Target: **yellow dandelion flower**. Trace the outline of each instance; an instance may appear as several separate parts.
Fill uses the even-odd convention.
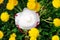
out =
[[[55,18],[53,21],[53,23],[56,27],[60,26],[60,19],[59,18]]]
[[[53,37],[52,35],[52,40],[59,40],[59,36],[58,35],[54,35]]]
[[[28,32],[30,37],[35,37],[35,38],[39,36],[39,30],[37,28],[33,28]]]
[[[37,1],[36,6],[34,10],[37,12],[39,11],[41,7],[40,2],[39,4]]]
[[[13,3],[15,1],[13,0],[8,0],[8,3]]]
[[[15,9],[14,8],[14,4],[10,3],[7,3],[6,8],[6,9],[11,10]]]
[[[18,1],[16,0],[14,0],[14,4],[15,6],[18,5]]]
[[[9,36],[12,37],[16,37],[16,35],[17,34],[13,33]]]
[[[10,3],[14,4],[14,6],[18,5],[18,0],[9,0],[8,3]]]
[[[4,34],[1,30],[0,32],[0,39],[2,39],[4,35]]]
[[[27,0],[30,2],[36,2],[36,0]]]
[[[27,8],[31,10],[33,10],[35,8],[36,4],[35,2],[28,2],[27,4]]]
[[[4,0],[0,0],[0,4],[2,4]]]
[[[1,15],[1,19],[3,22],[7,22],[9,20],[9,16],[8,12],[3,12]]]
[[[30,40],[38,40],[36,38],[32,37],[31,36]]]
[[[59,8],[60,6],[60,0],[53,0],[52,3],[55,8]]]
[[[16,40],[15,37],[10,37],[9,40]]]
[[[15,37],[16,39],[16,34],[14,33],[13,32],[10,36],[9,40],[16,40]]]

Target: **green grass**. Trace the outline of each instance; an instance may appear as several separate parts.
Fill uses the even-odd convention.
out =
[[[60,27],[56,28],[52,23],[54,18],[60,18],[60,8],[57,9],[53,7],[52,2],[52,0],[38,0],[36,1],[40,2],[41,6],[41,10],[39,11],[40,17],[40,23],[37,28],[38,28],[40,32],[40,37],[39,35],[38,40],[51,40],[52,36],[57,34],[58,35],[60,36]],[[15,34],[16,32],[17,38],[16,36],[16,40],[24,40],[25,34],[21,33],[18,29],[15,24],[14,15],[24,9],[22,8],[25,8],[27,3],[27,0],[18,0],[19,2],[19,4],[11,11],[10,11],[6,9],[6,5],[8,1],[9,0],[4,0],[4,3],[0,5],[0,16],[2,12],[6,11],[11,15],[9,21],[5,23],[0,20],[0,31],[1,29],[4,33],[4,36],[2,40],[8,40],[10,36],[10,34],[14,32]],[[47,20],[45,19],[51,19],[49,20],[45,21]],[[21,8],[21,9],[20,10],[20,8]]]

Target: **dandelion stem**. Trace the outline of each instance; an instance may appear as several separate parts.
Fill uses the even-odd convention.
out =
[[[48,23],[53,23],[51,22],[50,22],[44,19],[41,19],[44,21]]]
[[[15,8],[14,8],[18,13],[19,11],[19,10]]]
[[[14,17],[10,17],[12,19],[16,19]]]
[[[40,13],[40,17],[45,13],[42,13],[44,8],[44,6],[42,6]]]
[[[22,10],[20,6],[19,5],[18,8],[21,12]]]

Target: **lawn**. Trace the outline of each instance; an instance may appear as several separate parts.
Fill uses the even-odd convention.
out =
[[[39,31],[39,36],[35,39],[38,40],[52,40],[52,38],[54,35],[58,35],[60,38],[60,24],[57,28],[54,24],[53,21],[55,18],[60,18],[60,7],[58,8],[54,7],[52,3],[53,0],[37,0],[38,3],[39,1],[41,8],[40,6],[40,10],[36,13],[38,13],[40,17],[40,24],[36,27]],[[1,16],[0,19],[0,31],[2,31],[4,35],[3,38],[0,39],[1,40],[9,40],[11,34],[14,33],[16,34],[16,38],[14,39],[19,40],[29,40],[31,38],[27,35],[29,34],[26,34],[28,31],[27,32],[22,29],[22,30],[18,28],[17,27],[15,23],[15,15],[18,13],[23,11],[23,9],[27,7],[27,4],[28,0],[18,0],[18,4],[16,6],[15,5],[13,10],[8,10],[6,7],[6,6],[8,2],[8,0],[4,0],[2,4],[0,4],[0,17],[3,12],[9,12],[7,13],[11,16],[9,16],[9,20],[6,22],[1,20]],[[12,3],[10,6],[9,4],[9,7],[13,5]],[[60,23],[60,21],[58,22],[57,23],[57,24]],[[58,40],[57,37],[56,40]],[[33,3],[32,5],[34,5]],[[4,18],[3,17],[3,19],[4,19]],[[0,35],[1,35],[1,34],[0,33]],[[59,38],[59,40],[60,40],[60,39]]]

